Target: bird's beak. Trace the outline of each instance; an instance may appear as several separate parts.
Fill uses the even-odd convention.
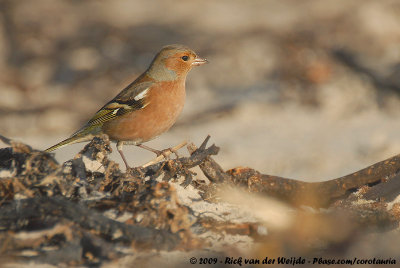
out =
[[[199,66],[207,63],[209,62],[205,59],[201,59],[203,58],[196,57],[194,61],[192,62],[192,66]]]

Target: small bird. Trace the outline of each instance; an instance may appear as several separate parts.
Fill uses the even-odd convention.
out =
[[[157,137],[169,129],[176,121],[183,108],[185,100],[185,86],[186,76],[193,66],[199,66],[209,62],[205,59],[199,58],[194,51],[183,45],[169,45],[162,48],[160,52],[155,56],[148,69],[110,101],[103,106],[86,124],[69,138],[45,150],[46,152],[50,152],[54,150],[70,144],[89,141],[95,136],[104,133],[108,135],[111,141],[117,142],[117,149],[121,156],[126,166],[127,170],[130,168],[122,150],[124,144],[135,145],[153,152],[159,155],[164,153],[141,144]]]

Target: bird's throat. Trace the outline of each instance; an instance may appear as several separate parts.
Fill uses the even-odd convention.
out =
[[[154,68],[152,65],[151,68],[147,71],[147,75],[156,81],[173,81],[177,79],[178,77],[177,73],[174,71],[164,67],[165,68]]]

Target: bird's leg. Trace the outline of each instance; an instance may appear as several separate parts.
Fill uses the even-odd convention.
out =
[[[117,149],[121,156],[123,161],[126,166],[126,168],[127,172],[130,168],[130,166],[129,166],[125,157],[122,150],[123,144],[123,142],[119,141],[117,143]]]

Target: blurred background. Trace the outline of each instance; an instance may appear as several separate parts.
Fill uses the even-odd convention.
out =
[[[29,144],[38,149],[44,149],[69,136],[84,124],[97,110],[146,69],[156,52],[164,45],[175,43],[186,44],[211,63],[192,70],[187,79],[187,102],[183,113],[178,122],[170,131],[147,145],[160,149],[176,145],[185,139],[198,144],[209,134],[222,151],[215,159],[226,169],[238,166],[249,166],[267,174],[307,180],[326,180],[350,173],[387,158],[400,152],[400,0],[369,1],[365,0],[293,0],[275,1],[269,0],[169,1],[122,0],[106,1],[0,0],[0,134]],[[127,157],[135,166],[153,159],[153,154],[132,146],[125,149]],[[57,150],[55,156],[61,162],[71,158],[84,146],[79,144]],[[114,152],[112,158],[122,164],[119,155]]]

